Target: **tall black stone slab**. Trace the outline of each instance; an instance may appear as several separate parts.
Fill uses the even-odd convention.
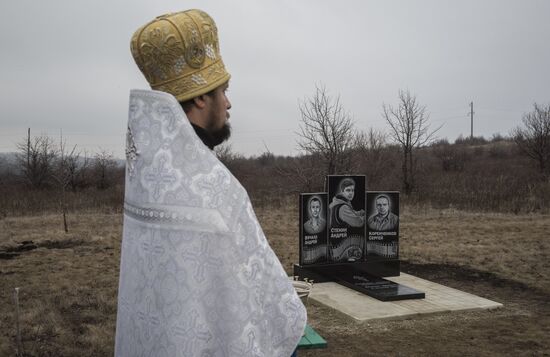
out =
[[[366,232],[366,249],[365,260],[370,261],[383,261],[399,259],[399,192],[393,191],[368,191],[366,195],[367,219]]]
[[[328,242],[329,246],[328,253],[328,261],[333,263],[354,262],[360,261],[364,259],[365,234],[365,190],[366,180],[365,176],[357,175],[328,175],[326,182],[329,203],[328,222]]]
[[[327,234],[328,230],[327,221],[327,193],[302,193],[299,199],[300,214],[299,225],[299,239],[300,237],[299,251],[300,265],[322,264],[327,262]]]

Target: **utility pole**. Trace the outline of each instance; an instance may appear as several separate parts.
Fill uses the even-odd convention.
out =
[[[31,142],[30,135],[30,128],[28,128],[27,145],[27,173],[29,172],[30,162],[30,140]]]
[[[470,109],[471,125],[471,139],[473,139],[473,117],[474,113],[473,108],[473,102],[471,102],[470,105]]]

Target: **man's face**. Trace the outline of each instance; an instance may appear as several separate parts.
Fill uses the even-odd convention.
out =
[[[354,198],[354,191],[355,187],[354,185],[350,185],[350,186],[345,187],[342,193],[345,198],[350,201]]]
[[[206,130],[213,136],[216,145],[217,145],[228,139],[231,133],[230,129],[230,125],[228,122],[230,115],[228,111],[231,107],[231,104],[226,94],[228,87],[228,81],[226,83],[216,88],[211,95],[205,95],[205,100],[207,101],[208,111],[208,120]]]
[[[313,217],[318,218],[320,213],[320,202],[316,200],[315,200],[311,202],[310,207],[311,213]]]
[[[377,210],[380,215],[386,215],[388,212],[389,208],[389,204],[388,200],[384,197],[383,197],[376,199],[376,206]]]

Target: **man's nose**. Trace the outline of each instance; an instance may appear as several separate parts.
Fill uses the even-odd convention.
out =
[[[230,100],[228,99],[225,100],[227,101],[226,106],[227,110],[231,109],[231,105],[232,107]]]

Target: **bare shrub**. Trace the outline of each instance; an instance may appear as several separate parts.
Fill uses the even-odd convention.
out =
[[[497,132],[492,135],[490,141],[493,142],[499,142],[509,140],[509,138],[505,136],[504,136],[500,133]]]
[[[318,154],[293,158],[289,158],[277,166],[277,172],[282,179],[279,183],[279,187],[284,190],[287,194],[292,193],[297,194],[303,192],[318,192],[323,190],[324,171],[321,163],[323,159]]]
[[[57,149],[53,141],[50,137],[43,135],[31,138],[29,129],[27,138],[23,141],[17,144],[18,151],[17,158],[20,167],[21,179],[28,185],[36,189],[41,189],[51,185],[51,181],[54,163],[57,153]]]
[[[68,181],[68,188],[75,192],[80,188],[84,188],[90,185],[87,175],[89,173],[90,165],[90,160],[86,153],[79,152],[74,155],[71,155],[65,158]]]
[[[535,102],[533,111],[525,114],[522,119],[523,126],[519,126],[512,131],[512,135],[516,143],[523,153],[538,163],[539,172],[545,177],[550,176],[550,104],[546,105],[540,105]]]
[[[51,190],[28,190],[25,185],[13,185],[8,187],[0,187],[0,215],[11,216],[17,216],[32,215],[59,212],[59,202],[51,197],[56,193]],[[70,191],[66,191],[65,203],[68,212],[120,212],[122,209],[124,193],[124,185],[120,183],[108,188],[100,190],[94,187],[92,187],[74,192]]]
[[[116,166],[116,162],[115,161],[112,153],[105,150],[100,150],[94,157],[93,168],[95,179],[95,184],[98,189],[105,189],[110,187],[113,183],[113,178],[111,174]]]
[[[460,145],[483,145],[487,144],[487,141],[483,136],[465,137],[461,134],[455,141],[455,144]]]
[[[515,154],[514,151],[514,146],[513,148],[514,143],[506,139],[496,141],[492,141],[488,146],[488,150],[487,152],[489,157],[494,159],[501,160],[511,156]]]
[[[368,182],[379,182],[382,178],[388,174],[388,158],[386,154],[387,139],[387,135],[382,131],[371,128],[366,132],[357,132],[354,141],[353,147],[354,147],[352,160],[354,172],[367,174]]]
[[[465,167],[466,162],[470,160],[470,154],[467,149],[461,146],[456,145],[452,145],[445,139],[439,141],[432,146],[433,153],[436,158],[440,161],[442,170],[445,171],[463,171]]]
[[[230,143],[225,143],[215,147],[214,152],[220,161],[231,171],[232,171],[235,176],[239,176],[241,174],[238,172],[239,168],[238,162],[243,159],[242,155],[235,152],[232,147]]]

